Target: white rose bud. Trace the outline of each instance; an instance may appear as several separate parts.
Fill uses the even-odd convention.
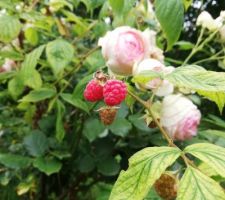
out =
[[[163,102],[162,103],[162,108],[161,112],[160,121],[162,125],[166,130],[171,137],[175,140],[179,140],[183,141],[191,138],[197,134],[197,128],[200,122],[201,117],[201,113],[200,112],[197,108],[192,102],[192,101],[180,94],[176,94],[178,95],[170,95],[164,98]]]
[[[153,59],[146,59],[134,66],[133,73],[133,75],[143,74],[145,72],[151,71],[158,72],[162,72],[166,74],[170,73],[175,69],[172,67],[166,67],[161,63],[157,60]],[[151,89],[154,93],[155,95],[160,96],[165,96],[170,94],[173,93],[174,87],[168,80],[163,80],[159,78],[155,78],[147,83],[148,84],[138,84],[138,87],[147,89]]]

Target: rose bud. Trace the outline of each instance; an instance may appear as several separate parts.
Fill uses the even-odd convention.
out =
[[[191,100],[180,94],[176,94],[178,95],[170,95],[164,98],[163,102],[162,103],[162,108],[161,112],[160,121],[162,125],[171,137],[175,140],[179,140],[183,141],[191,138],[197,134],[197,128],[200,122],[201,114],[197,107],[193,104]]]
[[[164,74],[168,74],[171,73],[174,69],[174,67],[166,67],[161,63],[157,60],[153,59],[146,59],[134,66],[133,72],[133,76],[134,75],[142,74],[149,71],[159,72],[163,72]],[[154,78],[154,79],[145,84],[138,84],[138,87],[144,89],[150,89],[158,96],[165,96],[170,94],[173,93],[174,87],[168,80],[163,80],[159,78]]]
[[[149,58],[151,55],[159,58],[159,59],[163,58],[162,51],[155,46],[155,32],[148,30],[148,29],[143,32],[127,26],[123,26],[115,29],[115,30],[107,32],[105,36],[99,39],[98,45],[102,47],[102,54],[106,61],[106,64],[113,73],[119,75],[131,75],[132,73],[133,66],[135,62],[139,62],[145,58]]]

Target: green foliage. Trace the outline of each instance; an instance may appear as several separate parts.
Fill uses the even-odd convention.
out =
[[[166,147],[149,147],[151,148],[146,148],[140,151],[134,155],[129,159],[129,167],[126,171],[122,171],[116,183],[115,184],[110,197],[110,200],[120,200],[124,199],[137,200],[142,200],[147,194],[151,187],[154,183],[161,175],[166,169],[169,166],[178,158],[181,153],[178,148]]]
[[[1,153],[0,156],[0,163],[6,166],[7,167],[15,169],[18,169],[28,167],[26,166],[30,165],[31,161],[28,157],[20,156],[21,155],[7,154]]]
[[[224,192],[217,182],[210,178],[205,175],[198,170],[194,168],[189,166],[186,170],[185,173],[182,178],[179,186],[177,199],[180,200],[196,199],[197,198],[201,199],[224,200],[225,198]]]
[[[166,37],[168,43],[167,48],[168,49],[170,49],[177,40],[178,40],[183,26],[184,8],[181,0],[169,0],[171,1],[165,0],[156,0],[155,3],[156,11],[156,15],[162,27],[162,29]]]

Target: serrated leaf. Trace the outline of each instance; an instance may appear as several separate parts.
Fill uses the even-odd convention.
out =
[[[63,120],[63,116],[65,111],[65,107],[64,106],[60,100],[57,100],[57,111],[56,126],[56,139],[60,142],[62,141],[65,135],[65,132]]]
[[[53,158],[48,158],[38,157],[40,158],[36,158],[33,163],[33,166],[37,168],[42,172],[43,172],[47,175],[49,176],[50,175],[54,173],[55,173],[59,172],[62,166],[62,163],[57,160]]]
[[[5,15],[1,15],[0,18],[0,41],[5,42],[10,42],[18,36],[21,28],[21,25],[18,19],[14,16]]]
[[[155,3],[155,8],[156,16],[159,21],[163,31],[166,37],[168,43],[167,48],[168,49],[170,49],[173,45],[179,38],[183,26],[184,16],[184,8],[183,4],[181,0],[156,0]]]
[[[30,154],[30,155],[35,156],[42,156],[48,148],[48,141],[46,136],[40,131],[33,131],[32,133],[24,138],[24,142],[23,142],[26,148]]]
[[[223,177],[225,177],[225,148],[211,144],[207,143],[197,143],[199,144],[194,144],[186,147],[184,151],[184,152],[189,153],[198,158],[202,161],[206,163],[212,168],[219,174]]]
[[[55,89],[49,88],[43,88],[36,90],[32,90],[30,93],[23,97],[20,101],[25,102],[36,102],[51,98],[52,97],[56,94],[56,93]]]
[[[65,67],[71,62],[73,58],[74,50],[73,46],[68,42],[62,39],[58,39],[48,43],[46,49],[47,58],[55,75],[57,75],[62,72]]]
[[[142,150],[133,155],[129,160],[129,167],[126,171],[122,171],[119,176],[119,177],[114,186],[109,200],[123,200],[127,199],[132,200],[142,200],[148,193],[150,189],[154,183],[161,175],[166,169],[169,166],[178,158],[181,153],[179,149],[171,147],[150,147]]]
[[[194,199],[198,200],[202,199],[209,200],[224,200],[225,198],[225,194],[220,186],[217,182],[210,178],[205,175],[198,170],[193,168],[194,167],[189,166],[186,170],[181,180],[179,185],[178,192],[177,200],[187,200]]]
[[[0,156],[0,163],[6,166],[7,167],[15,169],[18,169],[28,167],[31,161],[31,159],[27,157],[21,156],[22,155],[7,154],[1,153]]]
[[[206,97],[210,100],[215,101],[218,106],[221,113],[225,103],[225,74],[224,72],[220,72],[208,71],[201,67],[199,66],[192,65],[183,67],[176,68],[172,73],[165,76],[165,78],[178,87],[182,87],[186,88],[191,89],[197,92],[201,95]]]

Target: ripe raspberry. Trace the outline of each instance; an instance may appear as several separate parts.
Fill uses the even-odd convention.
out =
[[[99,83],[97,80],[94,79],[90,81],[87,85],[84,91],[84,96],[87,101],[93,102],[98,101],[103,99],[103,88]]]
[[[125,99],[127,92],[127,88],[124,82],[123,82],[119,80],[108,80],[105,84],[103,88],[103,90],[104,102],[109,106],[114,106],[119,104]]]
[[[112,124],[116,116],[117,112],[117,108],[113,107],[105,107],[107,108],[103,108],[99,110],[99,113],[101,121],[104,125],[108,125]]]
[[[156,181],[154,185],[155,189],[159,196],[166,200],[172,200],[176,198],[177,194],[177,184],[178,180],[177,179],[172,173],[168,172],[162,174],[160,178]]]

